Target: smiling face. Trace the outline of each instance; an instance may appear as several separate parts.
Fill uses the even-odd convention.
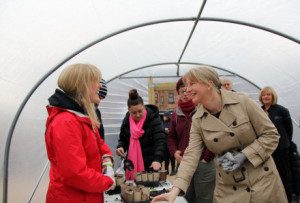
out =
[[[137,122],[141,120],[144,115],[145,106],[143,104],[139,104],[137,105],[133,105],[128,108],[128,110],[133,119],[133,120]]]
[[[263,104],[269,106],[267,105],[272,105],[273,101],[273,96],[271,91],[267,90],[266,90],[262,92],[261,95],[261,99]]]
[[[99,104],[100,102],[100,98],[98,94],[99,93],[100,83],[97,81],[93,81],[95,82],[91,82],[89,86],[89,97],[91,102],[95,104]]]
[[[179,99],[184,102],[186,102],[190,100],[189,95],[187,93],[187,88],[185,86],[181,86],[183,87],[180,87],[178,91]]]
[[[210,86],[208,84],[200,82],[193,82],[188,79],[186,81],[187,88],[187,92],[189,96],[189,98],[191,98],[194,104],[197,104],[202,103],[206,100],[207,96],[209,93]]]

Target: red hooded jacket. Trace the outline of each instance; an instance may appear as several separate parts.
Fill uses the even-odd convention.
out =
[[[47,118],[45,138],[48,158],[50,162],[50,181],[46,198],[46,203],[62,203],[66,202],[71,203],[95,203],[104,202],[103,192],[110,188],[113,183],[112,179],[102,174],[102,159],[103,155],[112,155],[110,149],[99,135],[98,130],[93,128],[90,120],[87,116],[77,112],[58,107],[48,106],[47,108],[49,116]]]

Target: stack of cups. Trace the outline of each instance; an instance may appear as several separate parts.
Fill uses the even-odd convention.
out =
[[[141,202],[148,201],[150,198],[150,188],[142,186],[129,186],[125,184],[122,184],[121,187],[121,195],[124,201],[124,202],[128,203]]]

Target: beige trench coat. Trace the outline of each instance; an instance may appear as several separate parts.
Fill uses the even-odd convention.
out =
[[[276,129],[263,110],[252,100],[243,94],[226,91],[221,90],[223,109],[220,114],[219,119],[209,113],[202,105],[198,107],[197,112],[194,114],[191,128],[189,145],[184,154],[183,159],[180,165],[174,185],[175,186],[186,192],[187,188],[196,168],[204,145],[218,156],[222,155],[226,152],[243,152],[247,158],[241,168],[233,172],[225,172],[215,158],[216,172],[216,187],[214,193],[214,202],[223,203],[285,203],[287,200],[281,180],[271,155],[278,145],[279,137]]]

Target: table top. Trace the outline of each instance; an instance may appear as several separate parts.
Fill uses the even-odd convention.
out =
[[[111,202],[118,203],[123,203],[122,199],[120,194],[108,195],[106,192],[104,195],[104,202],[107,203],[113,203]],[[165,189],[167,190],[168,189],[172,188],[172,184],[171,182],[167,180],[166,182],[161,182],[158,187],[152,188],[149,190],[155,190],[159,191]],[[187,203],[187,202],[184,197],[177,197],[175,201],[175,203]]]

